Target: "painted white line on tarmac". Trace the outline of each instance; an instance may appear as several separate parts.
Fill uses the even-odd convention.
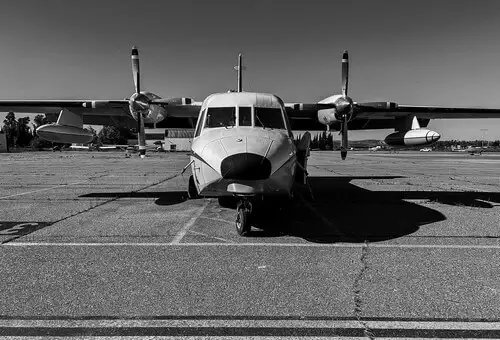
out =
[[[33,193],[51,190],[57,188],[63,187],[80,184],[87,182],[88,181],[80,181],[82,182],[77,182],[59,185],[47,188],[36,190],[31,191],[22,193],[16,194],[0,197],[0,200],[3,199],[20,196]]]
[[[311,243],[213,243],[173,243],[173,241],[169,243],[133,243],[129,242],[105,243],[80,243],[34,242],[10,242],[2,244],[1,246],[22,247],[48,246],[53,247],[105,247],[109,246],[134,247],[216,247],[220,246],[231,247],[299,247],[322,248],[361,248],[365,246],[365,243],[354,244],[342,243],[329,244]],[[489,250],[500,249],[500,244],[494,245],[468,245],[448,244],[450,245],[434,244],[379,244],[369,243],[368,248],[397,248],[420,249],[482,249]]]
[[[185,340],[225,340],[229,339],[234,340],[245,340],[249,339],[256,340],[265,340],[288,339],[297,339],[297,337],[281,336],[234,336],[236,335],[218,336],[174,336],[135,336],[130,337],[112,336],[90,336],[86,335],[85,337],[77,337],[71,339],[100,340],[112,340],[123,339],[146,340],[176,340],[180,339]],[[12,340],[46,340],[47,336],[31,336],[27,337],[19,336],[5,336],[1,339]],[[307,339],[316,340],[331,340],[332,336],[307,336]],[[342,336],[341,340],[366,340],[366,337],[352,337]],[[398,337],[397,340],[420,340],[425,338],[404,338]],[[67,339],[70,337],[50,337],[53,339]],[[378,338],[381,339],[392,339],[390,338]],[[340,337],[335,338],[340,340]]]
[[[184,226],[178,233],[175,237],[171,242],[170,244],[173,245],[178,245],[187,232],[194,224],[203,212],[210,202],[210,200],[207,200],[204,204],[204,205],[199,208],[188,222]]]
[[[124,327],[146,327],[150,328],[161,327],[226,327],[233,328],[240,327],[244,328],[253,327],[262,328],[269,327],[292,328],[347,328],[358,329],[363,327],[358,320],[275,320],[250,319],[204,319],[200,320],[192,319],[139,320],[127,319],[122,319],[80,320],[76,319],[22,320],[23,319],[0,320],[0,327],[31,327],[35,328],[44,327],[77,328]],[[426,329],[433,330],[437,329],[442,330],[500,330],[500,322],[494,321],[489,322],[485,321],[480,322],[476,321],[404,321],[393,320],[389,321],[363,321],[370,330],[385,329],[395,329],[418,330]]]

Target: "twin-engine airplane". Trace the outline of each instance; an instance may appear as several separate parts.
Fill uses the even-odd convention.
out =
[[[237,198],[236,230],[241,235],[247,234],[251,227],[250,220],[254,199],[271,196],[291,197],[294,182],[305,180],[310,134],[306,133],[298,145],[294,145],[292,130],[322,130],[326,127],[341,131],[341,158],[346,159],[348,147],[348,129],[373,129],[394,128],[395,132],[387,136],[385,140],[388,145],[414,146],[431,144],[440,138],[439,134],[426,128],[432,118],[500,118],[500,109],[464,108],[400,105],[393,102],[355,102],[348,94],[348,52],[344,52],[342,58],[342,91],[317,103],[285,103],[276,95],[264,93],[243,92],[241,73],[242,67],[240,54],[238,65],[238,92],[212,94],[202,102],[196,102],[189,98],[163,99],[153,93],[141,91],[138,49],[134,47],[132,51],[132,67],[136,92],[127,100],[0,100],[0,111],[44,113],[54,121],[57,115],[57,122],[39,127],[37,131],[39,136],[50,141],[69,143],[85,143],[91,141],[92,133],[83,128],[83,124],[137,126],[140,155],[144,158],[146,150],[144,124],[158,123],[164,120],[178,122],[183,119],[188,121],[195,130],[190,163],[192,174],[189,179],[188,193],[190,197],[205,196],[217,196],[221,204],[229,198]]]

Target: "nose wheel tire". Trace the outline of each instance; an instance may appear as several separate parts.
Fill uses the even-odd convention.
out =
[[[246,236],[250,233],[251,227],[249,222],[250,216],[250,208],[249,208],[247,203],[245,202],[240,202],[238,205],[237,209],[236,224],[235,222],[237,233],[241,236]]]

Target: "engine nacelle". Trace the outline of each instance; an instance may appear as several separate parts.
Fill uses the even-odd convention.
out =
[[[330,125],[338,121],[340,121],[336,118],[337,112],[334,107],[330,109],[326,109],[318,110],[317,114],[318,116],[318,121],[323,124],[326,125]],[[336,102],[340,97],[343,97],[340,95],[334,95],[320,101],[319,103],[322,104],[332,104]]]
[[[318,110],[317,114],[318,116],[318,121],[323,124],[326,125],[330,125],[338,121],[336,117],[336,110],[334,109],[325,109],[321,110]]]
[[[60,143],[88,143],[92,141],[93,136],[92,132],[86,129],[81,128],[73,126],[62,125],[56,124],[47,124],[39,127],[36,131],[39,136],[44,139],[50,141]]]
[[[437,132],[421,128],[423,129],[417,129],[405,131],[397,132],[389,135],[385,138],[385,142],[389,145],[394,146],[410,146],[427,145],[435,142],[439,140],[440,136]]]
[[[139,94],[134,94],[130,99],[131,102],[130,107],[130,111],[134,119],[137,120],[138,113],[141,113],[145,123],[157,123],[163,120],[167,117],[167,112],[162,106],[148,103],[151,101],[161,100],[161,97],[149,92],[142,92]]]

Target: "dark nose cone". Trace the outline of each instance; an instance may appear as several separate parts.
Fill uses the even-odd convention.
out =
[[[271,162],[266,158],[257,154],[247,153],[239,153],[226,157],[221,164],[221,174],[224,179],[241,180],[260,180],[269,178],[271,171]]]

